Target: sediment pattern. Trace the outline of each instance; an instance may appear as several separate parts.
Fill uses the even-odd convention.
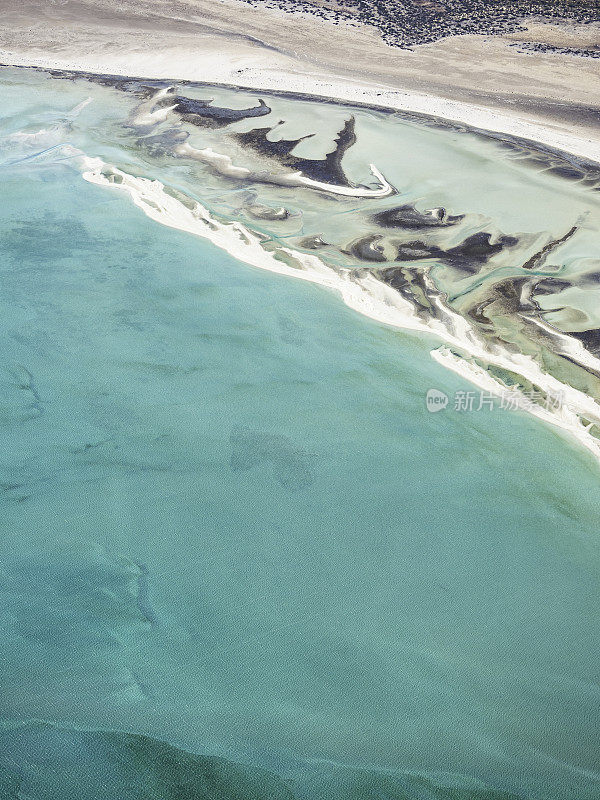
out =
[[[0,620],[4,639],[0,722],[0,795],[19,800],[122,800],[126,797],[216,800],[596,800],[598,795],[597,720],[597,476],[589,457],[523,414],[426,414],[426,387],[474,389],[495,396],[508,390],[520,409],[570,433],[598,457],[599,207],[596,168],[556,153],[381,111],[202,86],[10,70],[5,76],[0,162],[7,192],[2,214],[4,356],[0,371],[0,421],[5,441],[0,497],[6,522],[0,561]],[[174,100],[183,96],[197,109],[219,108],[219,126],[186,119]],[[266,128],[261,152],[239,137]],[[340,156],[339,137],[352,118],[352,134]],[[297,165],[301,162],[325,169],[310,179]],[[325,170],[336,157],[344,177]]]
[[[600,364],[591,345],[599,322],[581,293],[600,269],[588,233],[598,225],[598,166],[529,143],[428,120],[419,122],[435,131],[460,130],[488,147],[493,143],[517,169],[555,181],[565,189],[576,186],[583,200],[578,212],[548,229],[539,213],[536,229],[506,231],[490,216],[459,205],[425,205],[416,188],[406,192],[401,177],[391,182],[374,164],[369,165],[368,139],[360,140],[361,127],[368,126],[369,113],[339,108],[330,120],[320,119],[311,130],[311,103],[303,103],[300,121],[293,101],[252,97],[230,109],[225,93],[189,86],[185,93],[162,83],[104,77],[101,83],[132,96],[131,112],[122,125],[131,132],[133,146],[153,170],[160,164],[181,162],[191,170],[201,169],[217,193],[235,192],[220,208],[195,205],[188,194],[164,186],[151,200],[145,185],[129,181],[127,174],[100,162],[85,169],[89,180],[126,189],[149,215],[161,222],[212,238],[247,262],[336,287],[349,303],[390,324],[435,331],[463,360],[443,362],[475,379],[470,362],[493,378],[498,393],[510,388],[537,398],[536,404],[523,400],[526,409],[572,432],[594,452],[600,453]],[[547,407],[555,392],[568,394],[569,402],[558,412]],[[567,247],[575,247],[573,266],[566,267]],[[267,124],[256,125],[252,117],[259,115]],[[314,194],[311,202],[301,194],[308,189]],[[376,112],[381,120],[392,120],[385,112]],[[266,229],[252,233],[252,227],[258,223]],[[76,80],[74,73],[54,75]]]

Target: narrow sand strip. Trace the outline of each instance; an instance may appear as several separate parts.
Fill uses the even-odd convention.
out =
[[[167,50],[149,56],[141,52],[63,56],[57,56],[17,53],[0,48],[0,63],[16,66],[31,66],[44,69],[89,72],[96,74],[168,80],[174,82],[183,80],[259,91],[263,90],[371,106],[376,108],[416,113],[468,126],[483,131],[520,138],[600,164],[600,136],[592,138],[575,135],[564,125],[533,121],[518,113],[510,113],[437,96],[396,89],[388,85],[333,78],[316,72],[266,67],[259,57],[246,56],[241,63],[234,50],[229,55],[225,49],[217,59],[213,53],[184,54],[180,51],[171,52]]]
[[[582,419],[600,424],[600,405],[590,397],[545,373],[530,356],[506,351],[498,347],[490,350],[464,318],[444,305],[441,297],[437,298],[439,318],[426,322],[417,315],[413,306],[397,292],[370,273],[357,278],[348,270],[335,271],[316,256],[281,248],[276,254],[265,249],[259,236],[238,222],[224,222],[214,217],[196,201],[191,209],[165,191],[164,185],[158,181],[134,177],[96,158],[81,155],[82,174],[85,180],[106,187],[124,191],[147,216],[159,223],[208,239],[240,261],[262,269],[320,284],[339,293],[346,305],[368,317],[396,328],[419,331],[435,335],[467,357],[460,356],[445,347],[432,351],[432,356],[440,363],[458,373],[477,386],[498,394],[506,388],[477,364],[467,360],[469,356],[521,376],[548,395],[559,396],[564,400],[556,410],[528,407],[523,394],[520,408],[572,435],[600,461],[600,441],[590,434]]]

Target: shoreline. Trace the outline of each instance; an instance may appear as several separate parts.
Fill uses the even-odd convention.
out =
[[[208,240],[240,262],[259,269],[317,284],[335,292],[349,308],[379,323],[398,329],[432,335],[442,343],[430,352],[431,357],[441,365],[460,375],[473,384],[500,397],[507,388],[478,364],[477,359],[521,376],[548,395],[560,397],[565,401],[554,411],[537,406],[531,408],[523,391],[516,391],[519,408],[573,438],[600,463],[600,440],[591,434],[584,421],[600,422],[600,406],[592,397],[546,373],[530,356],[508,352],[498,347],[489,350],[461,316],[442,305],[438,297],[442,317],[427,322],[419,318],[411,304],[389,286],[370,274],[354,278],[348,270],[336,271],[316,256],[281,248],[296,260],[296,266],[288,265],[263,248],[259,236],[239,222],[222,222],[198,202],[190,209],[169,193],[160,181],[134,177],[101,160],[80,153],[82,179],[99,186],[125,193],[144,214],[156,222]],[[448,348],[454,348],[464,355],[458,355]]]
[[[569,160],[576,159],[579,164],[596,169],[600,168],[600,129],[597,138],[579,136],[548,122],[514,115],[481,105],[452,100],[434,94],[421,94],[380,84],[332,78],[324,79],[315,75],[286,72],[282,70],[248,69],[233,82],[216,69],[211,76],[202,71],[202,80],[191,75],[186,65],[174,66],[169,69],[159,65],[142,71],[136,69],[131,58],[127,70],[117,62],[95,60],[90,64],[81,59],[75,63],[69,60],[44,57],[22,57],[7,63],[5,51],[0,50],[0,67],[34,69],[48,73],[63,72],[67,78],[71,76],[160,81],[176,84],[200,86],[211,86],[280,95],[284,97],[369,108],[381,112],[406,114],[408,118],[452,126],[512,144],[529,145],[540,151]]]
[[[362,280],[349,280],[344,271],[337,275],[316,257],[294,253],[302,267],[282,267],[281,263],[265,263],[273,260],[272,255],[266,253],[249,230],[237,224],[219,223],[199,203],[191,214],[175,199],[166,195],[160,182],[134,178],[99,159],[83,156],[83,178],[89,182],[107,186],[116,186],[102,174],[105,166],[123,181],[118,187],[127,191],[136,206],[155,221],[208,239],[238,260],[251,266],[320,284],[339,293],[347,306],[376,321],[397,328],[431,334],[442,340],[442,346],[431,351],[434,359],[477,386],[483,386],[483,370],[470,362],[472,358],[483,358],[486,362],[517,373],[544,390],[565,394],[571,407],[565,406],[557,413],[533,413],[545,422],[570,434],[600,463],[600,443],[586,428],[583,419],[600,421],[600,407],[592,398],[546,374],[527,356],[517,356],[498,350],[490,351],[464,327],[464,320],[450,312],[447,320],[427,324],[415,316],[412,307],[404,306],[402,299],[372,276]],[[172,83],[166,76],[137,78],[128,73],[63,70],[55,66],[26,65],[3,65],[8,68],[30,68],[45,72],[57,71],[56,79],[95,78],[118,81],[124,79]],[[498,395],[505,388],[490,376],[485,376],[485,388]],[[219,86],[223,84],[185,80],[187,84]],[[447,345],[467,354],[467,359],[448,351]],[[524,140],[544,151],[544,145],[530,139]],[[209,221],[217,230],[209,234],[206,227]],[[374,107],[393,113],[394,107]],[[428,119],[437,121],[438,116],[428,113]],[[484,129],[475,129],[480,133],[491,135]],[[308,99],[309,95],[292,94]],[[243,91],[250,87],[235,86]]]

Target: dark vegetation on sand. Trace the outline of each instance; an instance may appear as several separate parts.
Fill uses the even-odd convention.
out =
[[[389,44],[404,47],[431,42],[447,36],[463,34],[501,34],[523,29],[523,19],[535,17],[553,21],[560,20],[585,23],[600,21],[600,0],[539,0],[533,2],[525,0],[427,0],[329,0],[245,0],[245,2],[276,7],[291,11],[302,11],[325,19],[357,21],[373,25],[380,30],[385,41]],[[597,48],[575,49],[577,55],[595,55],[600,48],[600,42]],[[551,46],[539,43],[535,49],[554,50]]]
[[[294,170],[298,170],[311,179],[328,183],[336,183],[342,185],[349,185],[342,167],[342,159],[347,150],[356,143],[355,126],[355,118],[351,116],[338,133],[335,142],[335,148],[322,159],[308,159],[295,156],[292,152],[301,141],[314,135],[310,134],[295,140],[272,140],[267,137],[275,129],[270,127],[254,129],[248,132],[235,134],[235,138],[244,146],[252,149],[260,154],[276,158],[281,164]]]

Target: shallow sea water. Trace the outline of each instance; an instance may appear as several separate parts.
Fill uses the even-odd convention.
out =
[[[431,341],[379,325],[350,311],[332,292],[242,265],[209,243],[154,223],[123,197],[86,183],[61,155],[10,166],[10,152],[1,167],[3,200],[0,210],[0,634],[2,638],[0,784],[7,798],[114,800],[131,797],[337,800],[421,798],[535,798],[541,800],[593,800],[600,795],[598,642],[600,637],[598,465],[554,430],[518,412],[427,413],[424,394],[432,386],[453,395],[465,382],[430,359]],[[53,103],[33,83],[19,95],[19,127]],[[157,739],[206,760],[162,749]]]

